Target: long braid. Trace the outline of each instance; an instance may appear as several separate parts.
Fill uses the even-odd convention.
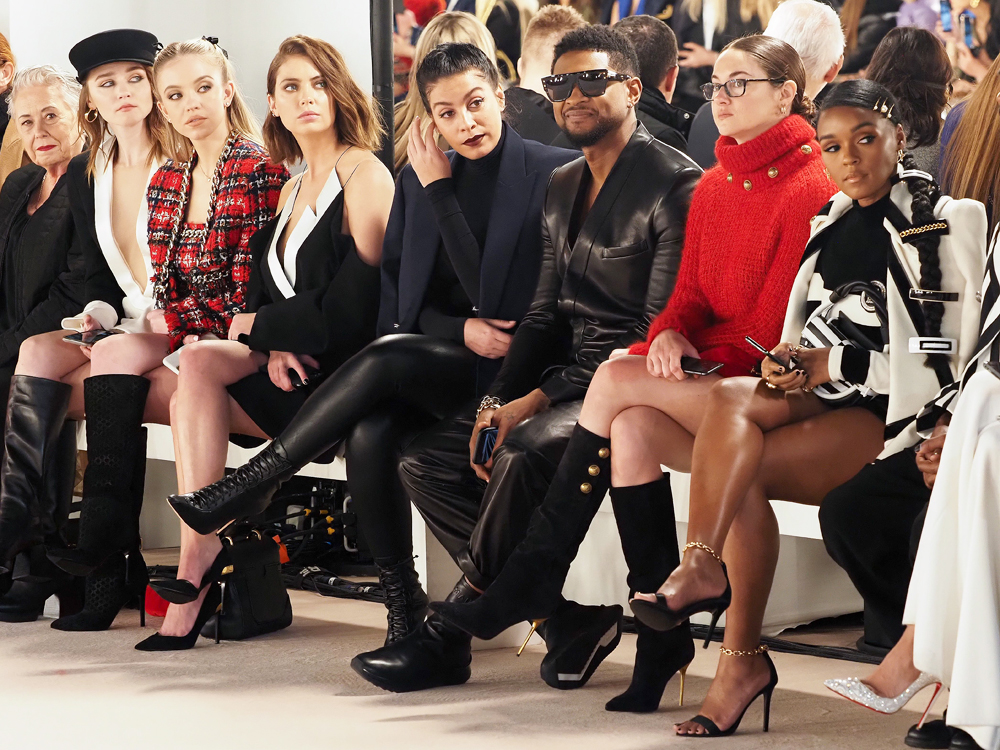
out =
[[[933,233],[915,236],[908,242],[917,248],[920,262],[920,285],[923,290],[941,291],[942,276],[939,253],[940,235]],[[936,222],[934,208],[941,196],[940,186],[934,181],[912,176],[905,178],[911,197],[912,222],[914,226],[922,226]],[[940,337],[945,309],[943,302],[931,301],[921,302],[925,322],[923,336]],[[941,353],[927,354],[924,365],[943,374],[949,372],[949,356]],[[905,153],[902,164],[906,170],[920,170],[911,153]]]

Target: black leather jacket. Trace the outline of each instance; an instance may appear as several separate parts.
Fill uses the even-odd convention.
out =
[[[582,157],[552,172],[542,219],[543,259],[539,282],[531,307],[522,321],[490,393],[508,401],[522,396],[538,386],[553,403],[582,399],[598,366],[615,350],[644,339],[650,322],[664,307],[675,283],[680,262],[687,214],[694,188],[702,170],[686,156],[654,139],[640,123],[618,159],[579,230],[575,244],[571,248],[567,237],[573,209],[585,176],[589,181],[589,167]]]

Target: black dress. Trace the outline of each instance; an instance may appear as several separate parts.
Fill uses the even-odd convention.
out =
[[[311,379],[307,387],[287,392],[272,384],[266,367],[230,386],[229,393],[260,428],[270,436],[278,435],[298,411],[319,382],[374,339],[379,303],[380,269],[365,263],[358,255],[353,237],[343,233],[344,194],[341,190],[297,249],[295,283],[290,290],[288,280],[275,277],[274,266],[267,261],[276,229],[285,225],[280,214],[262,228],[249,240],[254,262],[248,287],[246,312],[256,312],[253,328],[244,341],[251,349],[263,352],[284,351],[313,356],[320,364],[320,375]],[[292,252],[291,244],[286,240],[286,253]],[[337,180],[335,171],[329,179]]]

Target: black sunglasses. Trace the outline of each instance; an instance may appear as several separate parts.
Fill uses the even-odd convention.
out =
[[[737,78],[721,83],[706,83],[700,86],[700,88],[706,100],[712,101],[720,89],[725,89],[727,96],[731,98],[736,98],[744,95],[746,90],[746,85],[751,82],[768,82],[774,84],[784,83],[788,79],[778,78],[766,78],[758,79]]]
[[[605,93],[609,82],[622,81],[629,81],[633,76],[621,73],[611,73],[606,68],[584,71],[546,76],[542,78],[542,84],[548,98],[551,102],[561,102],[566,100],[570,97],[574,86],[578,86],[581,93],[587,97],[598,97]]]

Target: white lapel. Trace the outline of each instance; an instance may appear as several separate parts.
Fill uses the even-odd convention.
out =
[[[287,276],[281,262],[278,257],[278,244],[282,233],[288,222],[301,185],[301,176],[300,176],[291,194],[285,204],[279,216],[267,253],[267,265],[273,281],[279,292],[287,299],[295,295],[294,287]],[[288,251],[290,238],[286,238],[286,252]]]
[[[143,298],[152,299],[153,292],[151,279],[153,272],[148,243],[148,204],[144,198],[141,202],[136,223],[136,239],[142,255],[147,281],[144,291],[138,284],[129,268],[113,235],[112,222],[113,166],[108,158],[114,139],[110,138],[101,146],[95,165],[94,177],[95,229],[99,244],[112,273],[128,299],[137,301]],[[160,165],[155,163],[151,166],[146,183],[147,191],[150,180]]]

